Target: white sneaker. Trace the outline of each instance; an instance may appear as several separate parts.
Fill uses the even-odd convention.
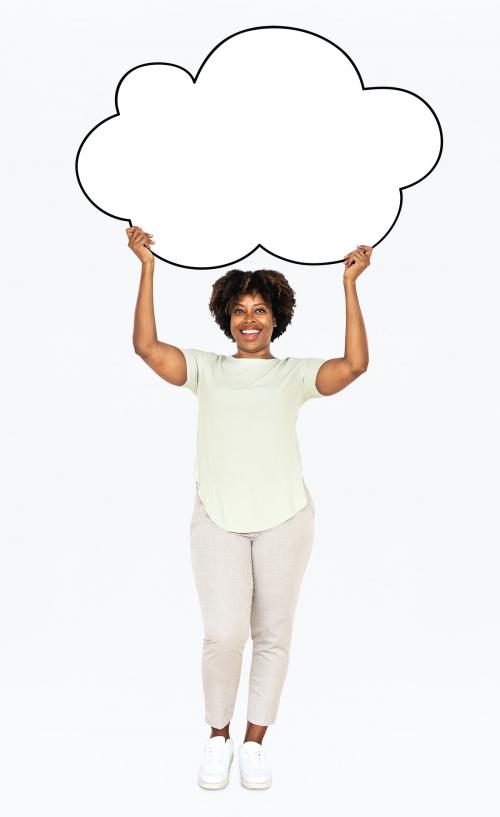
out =
[[[242,785],[248,788],[257,789],[268,788],[272,784],[272,779],[270,767],[261,744],[253,741],[245,741],[239,748],[239,760],[241,780]]]
[[[232,738],[227,739],[222,735],[218,735],[210,738],[204,748],[204,752],[203,761],[200,767],[198,780],[200,787],[211,789],[219,789],[225,787],[229,781],[229,772],[234,753]]]

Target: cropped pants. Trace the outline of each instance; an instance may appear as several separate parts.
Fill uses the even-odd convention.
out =
[[[275,723],[280,698],[288,667],[293,620],[301,582],[310,556],[314,537],[315,508],[309,491],[305,485],[308,502],[305,507],[283,523],[260,532],[238,533],[226,531],[213,522],[206,512],[197,490],[190,528],[190,550],[193,572],[201,609],[204,632],[201,663],[206,723],[221,730],[232,719],[240,679],[243,651],[250,633],[253,644],[247,707],[247,720],[260,726]]]

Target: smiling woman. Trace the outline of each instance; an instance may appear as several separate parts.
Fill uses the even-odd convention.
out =
[[[135,316],[134,347],[149,366],[170,383],[188,388],[198,399],[196,460],[192,474],[196,485],[190,532],[190,554],[203,620],[202,673],[205,702],[205,721],[212,727],[197,781],[206,789],[226,786],[234,748],[228,732],[240,679],[243,651],[250,630],[253,642],[247,710],[247,731],[239,753],[242,782],[249,787],[264,788],[271,784],[270,768],[261,746],[268,725],[275,722],[287,670],[296,602],[314,540],[315,506],[304,479],[296,428],[297,412],[306,401],[337,392],[366,369],[366,338],[355,290],[355,278],[367,260],[359,249],[347,257],[344,278],[346,297],[346,354],[341,358],[274,357],[269,345],[284,333],[294,314],[295,295],[283,274],[265,269],[249,272],[233,269],[214,282],[208,308],[227,338],[236,343],[236,354],[229,355],[192,348],[180,348],[157,340],[153,306],[153,283],[154,256],[142,258],[142,275]],[[150,237],[140,231],[131,242],[135,246],[149,244]]]

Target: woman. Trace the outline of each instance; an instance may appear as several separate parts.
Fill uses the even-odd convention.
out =
[[[269,345],[287,329],[295,307],[294,293],[283,274],[269,270],[250,272],[231,270],[214,283],[209,309],[226,336],[236,344],[237,352],[231,356],[194,349],[181,349],[157,340],[153,303],[154,257],[150,250],[152,235],[135,226],[126,229],[130,247],[143,263],[136,309],[133,340],[136,353],[168,383],[189,388],[198,398],[197,459],[194,470],[196,493],[190,531],[191,559],[204,625],[202,668],[206,722],[212,727],[197,781],[203,788],[221,788],[227,785],[234,747],[228,731],[239,683],[243,650],[250,631],[253,643],[245,739],[238,752],[242,784],[249,788],[268,788],[272,774],[261,744],[268,725],[274,723],[287,670],[294,612],[301,583],[313,544],[315,511],[313,501],[302,476],[302,467],[295,429],[297,410],[307,399],[336,394],[368,368],[368,351],[366,333],[356,291],[356,278],[369,265],[372,248],[362,244],[345,257],[344,282],[346,301],[345,352],[343,358],[274,358]]]

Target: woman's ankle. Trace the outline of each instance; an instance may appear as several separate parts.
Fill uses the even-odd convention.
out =
[[[229,730],[229,722],[226,726],[221,729],[216,728],[212,726],[211,729],[211,733],[210,738],[221,735],[223,735],[227,741],[230,737]]]

